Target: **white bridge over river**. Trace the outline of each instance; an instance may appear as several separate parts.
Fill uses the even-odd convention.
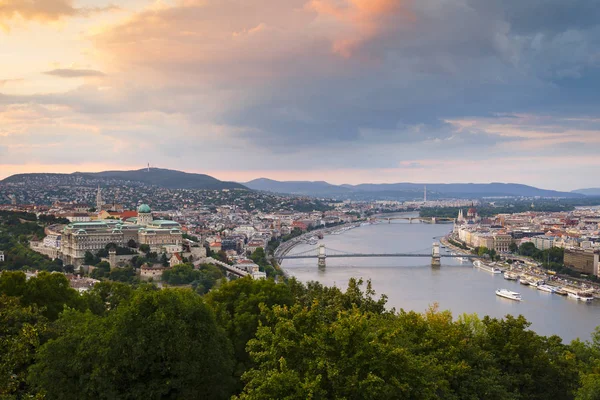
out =
[[[440,254],[440,243],[434,243],[430,251],[426,249],[405,253],[357,253],[349,252],[328,248],[323,244],[313,249],[302,252],[282,255],[277,257],[279,262],[286,259],[304,259],[317,258],[319,268],[325,268],[327,258],[354,258],[399,257],[431,257],[431,265],[435,267],[441,266],[441,258],[458,258],[477,259],[482,257],[477,255],[447,254]]]

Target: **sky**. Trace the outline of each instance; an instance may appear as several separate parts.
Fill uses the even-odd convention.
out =
[[[68,172],[142,168],[147,165],[209,174],[224,180],[243,181],[264,177],[281,180],[324,180],[332,183],[431,182],[514,182],[561,190],[600,186],[600,0],[104,0],[0,0],[0,178],[23,172]]]

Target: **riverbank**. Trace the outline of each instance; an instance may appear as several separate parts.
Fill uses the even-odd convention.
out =
[[[277,247],[274,253],[274,257],[277,261],[281,269],[285,272],[281,266],[281,258],[287,254],[296,246],[302,243],[315,236],[331,234],[333,232],[340,230],[351,228],[355,228],[360,227],[363,222],[353,222],[314,230],[304,233],[299,236],[282,243]]]
[[[492,263],[504,272],[510,272],[519,276],[519,280],[524,280],[534,282],[543,281],[551,286],[564,288],[567,292],[593,291],[594,298],[600,298],[600,286],[596,284],[586,281],[576,280],[569,276],[558,274],[552,274],[552,272],[543,268],[537,262],[522,256],[517,256],[509,255],[504,258],[518,261],[511,263],[504,262]],[[452,251],[458,254],[471,254],[469,251],[456,247],[449,242],[448,237],[444,237],[439,241],[445,246]]]

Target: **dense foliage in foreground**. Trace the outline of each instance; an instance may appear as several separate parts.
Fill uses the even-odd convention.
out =
[[[223,284],[202,297],[190,289],[158,289],[153,285],[131,286],[116,282],[103,282],[81,295],[70,289],[64,275],[45,273],[27,280],[22,272],[5,272],[0,275],[0,398],[77,399],[324,399],[595,399],[600,397],[600,334],[595,334],[592,343],[576,341],[567,346],[557,337],[542,337],[529,330],[524,317],[507,317],[502,320],[465,314],[454,320],[449,312],[440,312],[434,307],[424,313],[386,310],[384,297],[377,299],[369,284],[363,292],[361,281],[351,280],[346,291],[313,283],[303,285],[293,280],[286,284],[268,280],[256,281],[246,278]]]

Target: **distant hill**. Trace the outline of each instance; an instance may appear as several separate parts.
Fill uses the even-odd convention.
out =
[[[600,188],[590,188],[586,189],[582,189],[574,190],[573,193],[582,194],[588,196],[600,196]]]
[[[210,190],[233,189],[248,189],[239,183],[222,181],[204,174],[188,173],[179,171],[154,168],[129,171],[109,171],[94,173],[87,173],[77,172],[70,174],[41,173],[31,174],[21,174],[13,175],[1,181],[0,183],[18,183],[42,179],[45,177],[50,177],[64,181],[63,185],[78,184],[83,184],[101,181],[113,181],[136,182],[168,189],[195,189]]]
[[[283,182],[264,178],[260,178],[244,183],[245,186],[253,190],[266,191],[278,193],[296,194],[314,196],[325,195],[329,195],[337,193],[348,193],[352,190],[339,186],[333,185],[323,181],[317,181],[313,182],[309,181],[287,181]]]
[[[283,193],[302,194],[312,196],[363,199],[422,199],[425,184],[414,183],[340,185],[334,185],[321,181],[316,182],[278,181],[262,178],[245,183],[246,186],[252,189]],[[541,189],[521,184],[505,183],[474,184],[469,183],[454,183],[450,184],[427,184],[428,198],[432,199],[453,197],[460,198],[495,197],[549,197],[570,198],[583,197],[584,194]]]

